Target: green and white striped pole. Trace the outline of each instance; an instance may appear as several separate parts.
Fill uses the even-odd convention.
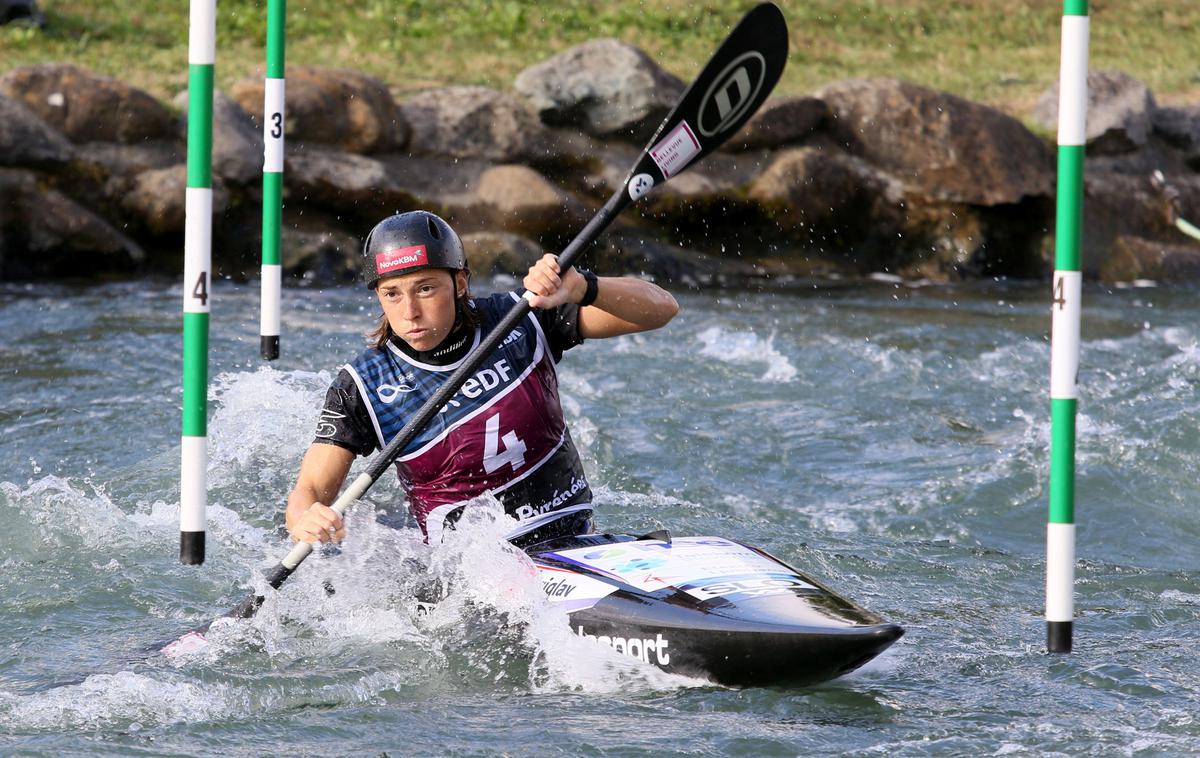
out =
[[[1072,650],[1074,607],[1075,526],[1074,520],[1076,419],[1080,337],[1081,291],[1081,243],[1083,212],[1083,180],[1086,134],[1089,21],[1087,0],[1065,0],[1062,28],[1059,107],[1056,246],[1052,310],[1051,365],[1051,447],[1049,516],[1047,530],[1046,609],[1048,651],[1066,653]]]
[[[264,91],[264,142],[262,256],[260,333],[261,356],[267,361],[279,358],[282,279],[280,249],[284,155],[285,83],[285,34],[286,0],[268,0],[268,16],[266,50],[266,75]]]
[[[207,438],[207,401],[212,219],[212,113],[216,25],[216,0],[191,0],[190,6],[185,251],[183,293],[183,383],[180,536],[180,561],[186,564],[202,564],[205,558]]]

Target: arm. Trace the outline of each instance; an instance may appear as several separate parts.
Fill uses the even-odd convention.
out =
[[[655,284],[631,277],[600,277],[598,281],[597,297],[593,304],[580,309],[579,322],[580,336],[586,339],[611,337],[660,328],[669,322],[678,312],[678,304],[671,295]],[[586,280],[573,268],[560,278],[558,262],[553,255],[546,255],[531,268],[523,283],[527,289],[538,295],[530,300],[531,307],[552,308],[568,302],[578,303],[583,297],[586,290]]]
[[[289,496],[285,518],[288,531],[296,541],[325,542],[331,539],[328,529],[333,528],[335,532],[332,538],[340,541],[344,536],[344,526],[342,518],[326,505],[336,499],[355,456],[352,452],[336,445],[317,443],[310,446],[303,459],[296,484]]]

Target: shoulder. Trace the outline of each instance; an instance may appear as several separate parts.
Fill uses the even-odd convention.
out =
[[[389,359],[388,348],[380,348],[372,347],[364,350],[348,363],[344,365],[339,373],[339,377],[344,374],[348,374],[349,370],[360,371],[377,365]]]
[[[499,292],[483,297],[471,298],[471,305],[483,315],[493,315],[506,313],[519,299],[519,293],[513,292]]]

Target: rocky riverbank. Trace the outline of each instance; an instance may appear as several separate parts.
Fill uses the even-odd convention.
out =
[[[725,149],[663,186],[621,217],[586,261],[598,271],[637,271],[694,286],[861,276],[874,271],[937,281],[983,276],[1043,277],[1052,267],[1055,178],[1054,140],[1035,135],[1013,116],[947,93],[892,79],[838,81],[807,97],[774,98]],[[616,40],[594,40],[521,72],[508,92],[465,86],[406,92],[355,71],[293,66],[288,68],[283,263],[290,280],[326,283],[350,278],[363,235],[384,214],[427,207],[445,217],[462,233],[476,273],[517,273],[544,250],[557,251],[612,193],[684,85],[638,50]],[[186,95],[166,105],[142,91],[69,65],[53,64],[14,69],[0,77],[0,281],[177,272],[181,268],[184,218]],[[1085,212],[1085,276],[1103,281],[1200,279],[1200,244],[1174,229],[1173,213],[1200,219],[1200,107],[1158,107],[1146,87],[1120,72],[1091,73]],[[262,79],[252,77],[216,95],[214,110],[214,266],[217,276],[257,277],[261,235]],[[1053,134],[1057,93],[1047,92],[1033,117]],[[1157,168],[1175,190],[1168,196],[1150,183]]]

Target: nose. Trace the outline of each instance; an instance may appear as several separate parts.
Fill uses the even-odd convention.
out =
[[[419,319],[421,312],[419,304],[415,298],[405,298],[400,305],[400,314],[405,320],[412,321]]]

